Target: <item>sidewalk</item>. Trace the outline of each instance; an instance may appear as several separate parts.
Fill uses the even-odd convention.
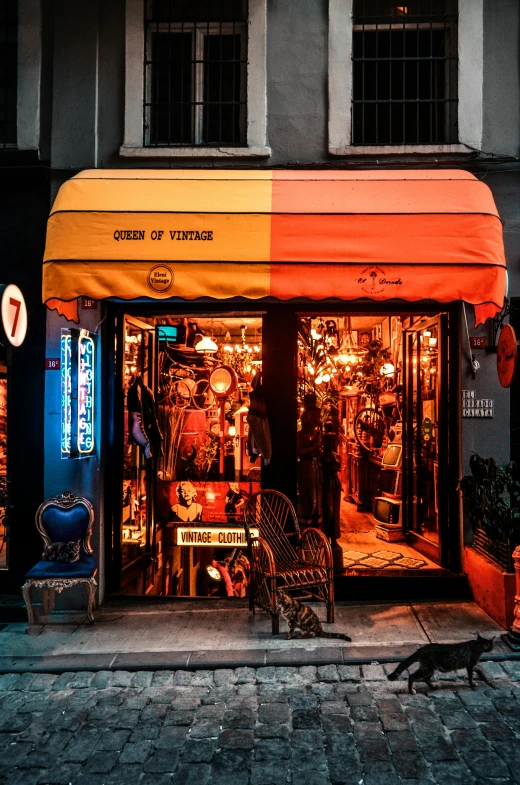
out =
[[[26,623],[9,623],[0,633],[0,672],[27,671],[52,672],[87,670],[197,669],[241,666],[347,664],[396,661],[407,656],[419,646],[429,642],[455,642],[470,639],[478,632],[487,636],[498,636],[489,659],[516,659],[519,655],[514,655],[499,637],[503,630],[473,602],[367,603],[337,603],[336,608],[336,624],[323,626],[325,630],[349,633],[352,644],[337,639],[285,640],[286,624],[281,620],[280,635],[272,636],[270,617],[257,609],[255,617],[249,612],[246,601],[223,601],[129,602],[123,598],[120,603],[116,600],[96,612],[96,623],[92,626],[84,621],[64,622],[35,626],[32,636],[25,633]],[[325,620],[325,607],[317,605],[316,609],[321,619]]]

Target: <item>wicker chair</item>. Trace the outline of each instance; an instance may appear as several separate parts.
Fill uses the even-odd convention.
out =
[[[334,622],[334,594],[332,553],[330,543],[322,531],[313,527],[306,528],[301,534],[294,508],[289,499],[280,492],[265,489],[253,494],[246,503],[244,510],[245,529],[251,557],[252,576],[250,600],[250,609],[254,612],[256,604],[272,615],[272,634],[279,633],[279,612],[277,606],[277,590],[282,589],[289,593],[325,602],[327,606],[327,623]],[[295,547],[291,543],[291,539],[295,539]]]

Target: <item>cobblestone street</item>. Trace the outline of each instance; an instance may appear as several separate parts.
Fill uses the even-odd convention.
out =
[[[417,696],[408,695],[406,681],[388,682],[385,677],[394,665],[311,666],[205,671],[114,672],[46,674],[5,674],[0,676],[0,783],[11,785],[94,785],[123,783],[193,785],[323,785],[339,783],[370,785],[421,784],[463,785],[520,782],[520,661],[488,662],[481,666],[488,681],[472,691],[459,673],[440,679],[434,692],[419,684]]]

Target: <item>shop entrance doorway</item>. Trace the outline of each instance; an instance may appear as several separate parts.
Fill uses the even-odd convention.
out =
[[[446,471],[439,468],[448,466],[448,427],[446,406],[448,401],[448,314],[402,316],[398,315],[326,313],[300,316],[298,342],[298,515],[302,525],[320,525],[332,540],[336,550],[336,565],[341,558],[346,575],[403,575],[431,573],[448,566],[446,556],[447,530],[449,523]]]
[[[439,565],[443,563],[444,533],[439,521],[448,519],[446,476],[444,468],[447,464],[448,430],[447,416],[448,386],[444,386],[447,375],[447,315],[443,314],[432,318],[424,317],[415,322],[404,331],[404,366],[405,372],[403,418],[403,471],[404,475],[403,492],[403,521],[409,542],[418,551]]]

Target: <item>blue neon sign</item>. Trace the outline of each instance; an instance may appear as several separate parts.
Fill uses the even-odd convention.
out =
[[[95,441],[94,437],[95,425],[94,392],[95,370],[95,341],[88,330],[62,330],[61,342],[61,458],[87,457],[94,453]]]
[[[78,414],[77,447],[80,455],[87,455],[93,452],[94,446],[94,340],[83,331],[78,340],[78,364],[79,368],[78,379]]]
[[[61,369],[61,449],[62,457],[69,457],[71,449],[71,354],[71,336],[69,332],[62,330],[61,339],[61,361],[60,365]]]

